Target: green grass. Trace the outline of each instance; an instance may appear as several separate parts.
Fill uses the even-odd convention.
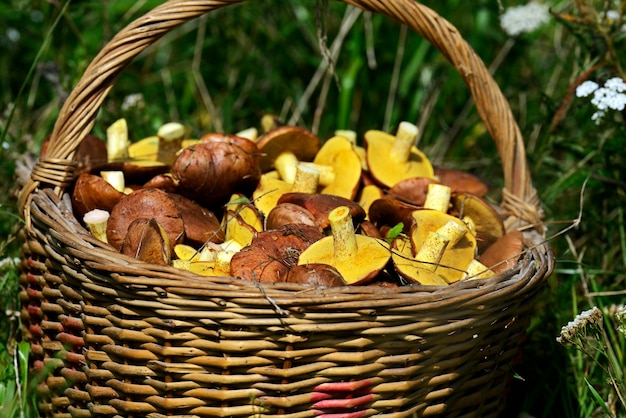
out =
[[[196,135],[212,130],[234,132],[258,124],[262,114],[275,113],[288,122],[304,124],[326,139],[335,129],[393,129],[402,119],[418,123],[422,129],[420,147],[437,163],[443,162],[485,176],[496,190],[502,185],[500,162],[459,76],[431,45],[382,16],[351,12],[343,5],[329,1],[325,24],[329,54],[336,50],[333,75],[319,70],[324,62],[319,47],[314,0],[252,2],[213,13],[170,32],[157,46],[148,49],[122,74],[97,117],[95,132],[102,135],[105,127],[121,116],[128,120],[133,140],[152,135],[161,124],[174,119],[186,123]],[[625,37],[620,24],[600,26],[603,2],[585,3],[598,12],[592,23],[577,24],[583,16],[572,1],[549,2],[554,11],[563,14],[535,32],[511,39],[499,28],[499,9],[495,1],[452,2],[425,2],[457,26],[484,61],[494,69],[494,77],[509,100],[524,136],[533,179],[545,209],[548,234],[558,263],[536,310],[509,398],[510,415],[523,411],[538,417],[592,417],[605,415],[604,403],[614,391],[608,382],[606,357],[591,357],[555,341],[562,327],[581,311],[597,306],[604,311],[605,345],[614,351],[615,367],[624,371],[624,337],[608,310],[625,303],[626,239],[624,217],[626,209],[625,126],[622,112],[612,112],[599,126],[590,119],[594,111],[588,99],[572,95],[576,80],[601,80],[622,75],[620,57]],[[15,202],[14,166],[28,153],[37,154],[46,135],[51,131],[62,101],[80,77],[89,62],[114,33],[159,2],[154,0],[131,2],[120,0],[59,2],[9,0],[0,4],[0,121],[1,144],[0,151],[0,258],[18,257],[19,241],[15,239],[20,215]],[[0,417],[28,416],[35,401],[26,376],[25,359],[27,348],[20,340],[17,318],[10,313],[19,311],[17,271],[9,266],[2,270],[0,312],[10,312],[0,319],[0,399],[13,399],[0,410]],[[123,107],[126,96],[142,93],[142,106]],[[521,2],[502,2],[504,9]]]

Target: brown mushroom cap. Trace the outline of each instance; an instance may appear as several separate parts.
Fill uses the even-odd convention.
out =
[[[346,282],[338,271],[332,266],[320,263],[311,263],[313,264],[298,265],[291,268],[288,273],[285,281],[291,283],[296,283],[319,287],[338,287],[347,285]]]
[[[383,240],[369,237],[355,233],[353,223],[349,213],[349,207],[341,206],[332,211],[329,215],[329,220],[331,227],[332,235],[321,239],[312,244],[299,255],[298,264],[322,263],[331,265],[337,269],[349,285],[364,285],[370,283],[386,265],[391,255],[389,245]]]
[[[435,175],[432,166],[425,154],[412,144],[417,134],[416,127],[406,123],[401,123],[396,136],[377,130],[369,130],[365,135],[366,156],[370,174],[379,184],[388,187],[392,187],[401,180],[414,177],[426,177],[431,178]],[[413,127],[415,131],[411,131],[408,127]]]
[[[437,181],[431,178],[423,177],[414,177],[402,180],[397,183],[388,191],[388,195],[393,198],[418,206],[423,206],[426,200],[426,197],[428,193],[428,186],[431,184],[437,183]]]
[[[312,213],[303,207],[292,203],[283,203],[274,207],[267,216],[265,220],[265,229],[268,230],[274,229],[287,224],[302,224],[317,227],[321,229]]]
[[[136,218],[129,226],[120,249],[121,253],[149,263],[166,265],[170,264],[171,254],[169,239],[165,231],[154,218]]]
[[[92,168],[97,168],[104,164],[108,161],[108,154],[106,144],[101,138],[93,134],[87,134],[81,141],[76,151],[74,159],[78,164],[78,173],[90,172]],[[44,140],[40,153],[40,156],[45,156],[50,140],[50,134]]]
[[[321,140],[311,132],[303,128],[295,126],[279,126],[265,133],[257,140],[256,144],[262,155],[260,166],[262,172],[271,171],[274,167],[274,162],[279,155],[286,151],[290,151],[301,161],[311,161],[315,157],[321,146]]]
[[[200,143],[217,142],[223,142],[238,146],[248,153],[256,157],[260,157],[260,151],[256,143],[248,139],[240,137],[236,135],[220,133],[207,133],[202,136],[199,141]]]
[[[434,173],[436,178],[439,182],[448,186],[452,189],[453,192],[466,192],[476,196],[482,197],[488,193],[489,189],[488,185],[481,179],[477,176],[465,171],[455,169],[439,167],[434,167]]]
[[[259,232],[249,245],[233,255],[230,264],[230,272],[232,276],[263,283],[281,282],[285,280],[289,269],[296,265],[300,253],[312,243],[322,238],[323,234],[315,227],[304,225],[287,224],[273,230]]]
[[[180,153],[172,166],[171,172],[173,177],[178,183],[178,193],[195,200],[211,209],[224,203],[229,196],[236,192],[248,195],[256,188],[260,177],[260,172],[254,157],[238,146],[225,142],[208,142],[192,145],[183,149]]]
[[[316,194],[301,193],[295,192],[290,192],[282,195],[278,200],[278,204],[285,203],[292,203],[304,207],[313,214],[319,225],[324,229],[330,225],[328,218],[331,211],[340,206],[344,206],[348,207],[353,221],[357,224],[364,220],[366,215],[364,209],[357,203],[351,200],[334,195]]]
[[[219,219],[213,212],[192,200],[183,196],[173,193],[168,193],[168,195],[175,203],[179,209],[184,223],[185,237],[186,241],[193,245],[201,245],[208,241],[216,243],[220,243],[224,241],[224,233]]]
[[[159,225],[161,225],[166,232],[170,242],[170,251],[173,252],[174,246],[182,242],[184,238],[184,223],[177,205],[164,191],[152,188],[150,189],[140,189],[122,197],[119,202],[112,210],[107,226],[107,240],[113,247],[119,250],[130,225],[135,219],[147,218],[148,219],[154,218]]]
[[[388,197],[375,200],[370,206],[368,214],[369,220],[375,224],[380,229],[386,226],[391,227],[403,222],[403,232],[408,234],[414,221],[413,211],[421,209],[413,205]]]
[[[352,200],[356,197],[361,180],[361,173],[362,171],[361,160],[350,140],[343,136],[335,136],[326,141],[316,155],[313,162],[322,166],[329,166],[333,168],[334,178],[332,183],[322,188],[319,193],[335,195]]]
[[[75,214],[78,219],[82,219],[84,215],[94,209],[99,209],[111,212],[113,208],[120,200],[125,195],[116,189],[102,177],[94,174],[83,173],[79,175],[75,182],[72,192],[72,206]]]
[[[523,239],[523,235],[520,231],[514,230],[505,234],[487,248],[480,257],[479,261],[495,273],[500,273],[515,266],[524,249]]]

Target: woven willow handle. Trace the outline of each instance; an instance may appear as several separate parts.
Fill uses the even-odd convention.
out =
[[[92,129],[96,115],[106,96],[119,75],[136,56],[176,26],[211,11],[243,0],[170,0],[148,12],[121,31],[104,47],[91,63],[65,103],[55,124],[46,156],[37,164],[27,185],[23,188],[20,198],[20,207],[27,210],[28,197],[42,182],[55,185],[59,193],[72,181],[72,159],[81,140]],[[506,99],[483,63],[453,25],[430,9],[412,0],[339,0],[365,10],[387,15],[410,27],[434,45],[454,66],[469,88],[478,111],[496,145],[502,161],[505,189],[503,193],[503,209],[515,220],[541,228],[541,208],[530,179],[522,136]]]

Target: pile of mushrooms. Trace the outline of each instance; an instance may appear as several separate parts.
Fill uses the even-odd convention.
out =
[[[340,131],[324,142],[304,128],[280,124],[276,118],[264,117],[261,135],[255,127],[236,134],[210,133],[198,139],[188,139],[185,126],[170,122],[159,129],[156,135],[130,144],[127,123],[122,119],[109,126],[105,142],[89,134],[83,147],[99,154],[78,154],[81,170],[71,190],[73,210],[97,239],[103,241],[122,253],[150,263],[167,264],[205,276],[228,276],[265,283],[289,282],[318,286],[371,285],[393,287],[407,285],[446,286],[460,280],[484,279],[514,266],[523,250],[522,234],[516,231],[507,233],[497,209],[484,198],[489,190],[486,183],[470,173],[433,166],[424,153],[416,147],[417,126],[402,121],[395,135],[373,129],[365,133],[361,146],[354,131]]]

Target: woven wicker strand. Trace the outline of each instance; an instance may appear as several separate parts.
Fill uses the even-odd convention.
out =
[[[543,241],[542,210],[529,175],[522,137],[507,102],[478,56],[449,22],[414,0],[345,0],[351,5],[392,17],[416,31],[441,51],[465,81],[501,157],[505,184],[502,207],[508,229],[523,229],[528,247],[515,267],[489,280],[459,282],[447,287],[408,286],[392,289],[364,287],[314,288],[285,283],[263,285],[229,277],[201,277],[166,266],[149,265],[120,254],[91,236],[73,216],[67,192],[77,166],[72,158],[82,138],[91,131],[96,114],[120,73],[143,50],[180,24],[208,12],[239,1],[176,1],[163,3],[119,32],[92,61],[60,112],[46,156],[39,161],[19,198],[26,222],[23,236],[22,289],[24,332],[32,347],[32,372],[48,371],[39,389],[41,414],[50,417],[142,416],[149,417],[326,417],[409,416],[496,417],[504,407],[502,401],[535,301],[553,267],[553,256]]]

